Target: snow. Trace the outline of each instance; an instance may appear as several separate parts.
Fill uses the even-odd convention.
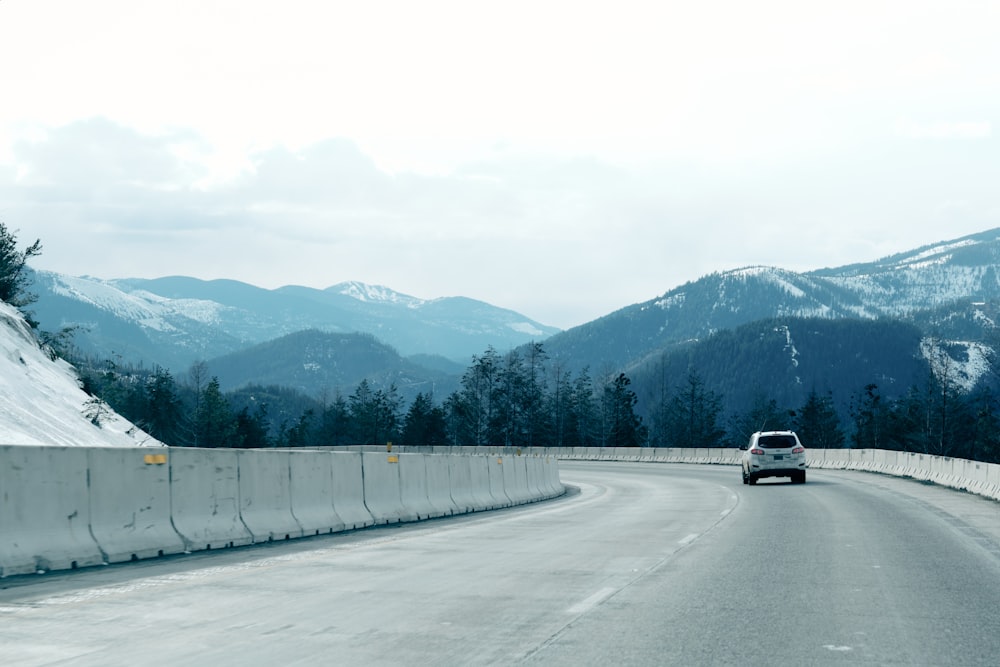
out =
[[[415,307],[422,305],[424,301],[407,295],[401,294],[381,285],[371,285],[354,281],[338,284],[335,289],[341,294],[365,303],[395,303]]]
[[[215,301],[192,299],[169,299],[141,289],[126,292],[115,281],[105,281],[88,277],[72,277],[54,273],[39,271],[53,281],[52,292],[93,305],[128,321],[138,323],[147,328],[164,332],[173,332],[179,330],[165,318],[169,316],[179,316],[206,324],[213,324],[219,322],[219,315],[226,308]]]
[[[529,322],[516,322],[508,325],[509,328],[517,332],[533,336],[543,336],[545,333],[533,325]]]
[[[928,337],[922,339],[920,345],[921,354],[929,363],[932,371],[939,380],[959,387],[966,392],[971,391],[982,377],[990,370],[990,347],[984,344],[968,341],[944,341]],[[958,360],[949,355],[944,349],[944,344],[950,347],[964,346],[967,359]]]
[[[109,409],[100,426],[95,425],[84,414],[85,404],[93,398],[82,390],[74,369],[63,360],[53,360],[40,348],[30,328],[17,310],[0,301],[0,445],[104,446],[108,447],[164,445]]]
[[[981,242],[971,239],[965,239],[953,242],[937,245],[922,252],[908,256],[899,263],[899,265],[910,265],[917,266],[924,260],[961,248],[979,244]],[[929,264],[934,262],[926,262]]]

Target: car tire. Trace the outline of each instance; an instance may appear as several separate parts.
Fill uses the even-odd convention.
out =
[[[741,470],[742,479],[742,483],[747,486],[748,482],[749,484],[748,477],[745,470]]]
[[[752,475],[748,475],[748,484],[751,485],[756,485],[757,481],[756,477]]]

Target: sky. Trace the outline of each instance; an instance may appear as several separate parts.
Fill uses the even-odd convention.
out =
[[[43,241],[34,268],[107,279],[177,275],[235,279],[268,288],[291,284],[322,288],[349,280],[384,286],[423,299],[460,295],[509,308],[545,324],[569,329],[711,273],[755,264],[805,271],[874,259],[1000,226],[1000,3],[993,0],[800,2],[792,0],[612,1],[290,1],[0,0],[0,219],[22,242]]]

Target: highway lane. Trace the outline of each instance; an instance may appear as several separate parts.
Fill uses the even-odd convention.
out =
[[[840,471],[812,471],[806,486],[769,482],[743,487],[735,467],[563,462],[562,478],[578,490],[563,499],[518,509],[262,546],[51,575],[0,580],[0,665],[242,664],[459,665],[490,664],[991,664],[1000,653],[1000,504],[904,480]]]

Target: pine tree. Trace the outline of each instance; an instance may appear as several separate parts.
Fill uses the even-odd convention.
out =
[[[434,405],[430,394],[418,393],[411,405],[404,419],[400,439],[400,444],[412,446],[444,446],[448,445],[447,424],[444,410]]]
[[[634,409],[637,402],[637,397],[630,387],[631,381],[624,373],[619,373],[612,382],[605,387],[603,404],[606,421],[606,446],[613,447],[642,447],[646,441],[646,429],[642,422],[642,418],[636,415]]]
[[[341,446],[349,443],[349,438],[351,430],[350,415],[347,400],[338,392],[332,402],[324,404],[320,418],[320,423],[316,437],[319,446]]]
[[[27,270],[27,262],[30,258],[40,255],[42,250],[40,240],[37,240],[23,251],[18,251],[16,235],[8,230],[4,223],[0,222],[0,300],[18,308],[25,306],[33,302],[37,298],[26,290],[33,279]],[[28,319],[29,323],[34,327],[38,324]]]
[[[745,445],[749,440],[751,435],[757,431],[782,430],[790,428],[791,415],[789,411],[779,409],[776,399],[767,397],[763,392],[756,392],[751,407],[747,412],[736,415],[732,418],[729,432],[730,438],[740,445]]]
[[[217,377],[213,377],[206,386],[202,393],[198,409],[194,419],[194,442],[200,447],[239,447],[243,444],[239,440],[237,421],[220,389],[220,385]]]
[[[392,384],[388,390],[373,390],[368,380],[364,378],[349,399],[349,412],[356,442],[367,445],[380,445],[392,441],[397,433],[401,403],[396,386]]]
[[[268,436],[268,423],[266,405],[259,405],[255,413],[251,415],[248,407],[243,407],[236,417],[236,426],[237,434],[243,448],[264,448],[271,447],[272,443]]]
[[[718,426],[718,420],[721,409],[721,400],[714,392],[706,390],[703,381],[695,371],[690,371],[685,383],[677,387],[667,407],[667,439],[669,446],[703,448],[720,446],[725,432]]]
[[[184,411],[173,376],[167,369],[157,367],[141,392],[144,397],[144,409],[138,424],[156,438],[169,445],[185,445]],[[191,445],[200,446],[196,439]]]
[[[884,444],[887,416],[877,384],[871,383],[865,386],[864,391],[853,399],[851,413],[854,420],[854,432],[852,436],[852,445],[856,448],[866,448],[879,449]]]
[[[828,394],[821,396],[813,388],[808,395],[805,403],[797,413],[796,418],[796,431],[802,444],[807,448],[826,449],[837,449],[843,447],[845,438],[841,428],[840,419],[834,406],[832,395]]]

